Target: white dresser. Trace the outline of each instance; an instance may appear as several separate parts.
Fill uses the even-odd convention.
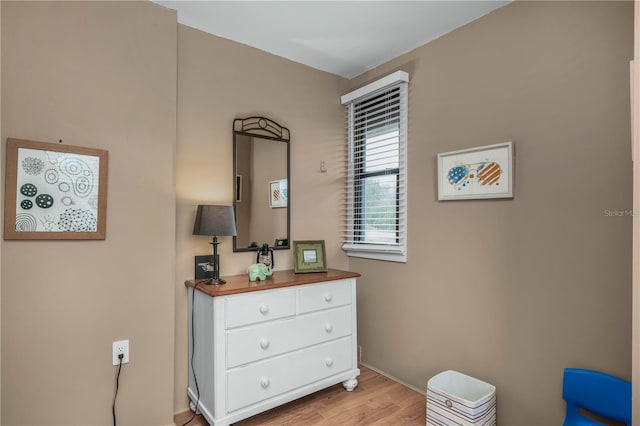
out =
[[[210,424],[218,426],[230,424],[340,382],[349,392],[357,386],[356,378],[360,373],[357,365],[356,312],[356,278],[358,274],[330,269],[327,273],[295,274],[291,271],[277,271],[264,282],[250,283],[246,275],[225,278],[228,284],[218,286],[206,285],[199,281],[187,281],[189,310],[189,395],[193,410],[198,400],[198,409]],[[192,369],[192,335],[195,343]],[[197,388],[193,373],[195,368]]]

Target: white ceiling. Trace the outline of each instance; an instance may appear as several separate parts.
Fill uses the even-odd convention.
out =
[[[351,78],[414,49],[486,14],[510,1],[482,0],[460,1],[455,0],[435,1],[207,1],[151,0],[177,11],[179,23],[225,38],[233,40],[309,66],[347,78]]]

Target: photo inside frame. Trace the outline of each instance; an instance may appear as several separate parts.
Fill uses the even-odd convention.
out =
[[[317,252],[315,249],[307,249],[303,250],[303,262],[306,263],[317,263],[318,259]]]

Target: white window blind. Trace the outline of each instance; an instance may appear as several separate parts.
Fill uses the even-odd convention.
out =
[[[404,262],[406,258],[406,239],[407,169],[406,161],[407,139],[408,76],[405,72],[400,71],[342,97],[342,103],[347,106],[348,146],[347,186],[345,199],[344,236],[343,248],[349,256],[353,256]]]

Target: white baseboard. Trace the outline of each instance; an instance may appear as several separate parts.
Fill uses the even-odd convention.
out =
[[[364,362],[360,362],[361,365],[374,371],[377,373],[382,375],[394,381],[415,391],[421,394],[426,396],[426,390],[422,390],[417,388],[416,387],[401,380],[383,371]]]

